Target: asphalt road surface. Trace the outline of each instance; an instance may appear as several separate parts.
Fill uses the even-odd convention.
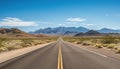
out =
[[[120,60],[119,60],[112,58],[106,56],[101,54],[92,52],[88,50],[82,49],[78,47],[74,46],[73,45],[69,43],[64,41],[60,38],[60,40],[59,38],[57,42],[56,40],[56,42],[44,47],[37,50],[29,53],[20,57],[15,58],[16,60],[13,59],[13,61],[10,60],[10,61],[0,64],[0,69],[58,69],[58,54],[59,46],[61,46],[62,55],[62,59],[63,69],[120,69]]]
[[[62,45],[62,51],[63,61],[63,65],[64,69],[120,69],[120,61],[115,59],[110,58],[104,55],[94,52],[89,51],[89,50],[82,49],[78,47],[74,46],[69,43],[65,42],[63,42]]]

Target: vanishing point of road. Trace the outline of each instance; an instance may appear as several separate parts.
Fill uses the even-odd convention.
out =
[[[88,50],[82,49],[79,47],[75,46],[72,44],[68,42],[62,40],[62,38],[59,38],[57,41],[46,46],[29,53],[23,55],[10,60],[6,62],[0,64],[0,69],[120,69],[120,60],[114,59],[115,58],[110,58],[104,55],[97,53],[92,52]]]

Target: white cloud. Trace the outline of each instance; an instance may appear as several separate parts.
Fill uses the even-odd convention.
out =
[[[83,18],[82,18],[69,18],[65,21],[72,22],[82,22],[87,20]]]
[[[17,18],[10,17],[6,17],[4,20],[3,18],[1,22],[0,20],[0,26],[36,26],[37,24],[33,21],[22,21],[21,19]]]
[[[58,26],[65,26],[65,24],[58,24]]]
[[[87,24],[87,26],[94,26],[94,24]]]

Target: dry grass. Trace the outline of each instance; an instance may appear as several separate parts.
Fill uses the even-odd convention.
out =
[[[63,39],[70,42],[78,44],[82,44],[84,46],[93,46],[99,48],[105,48],[103,47],[110,49],[112,49],[120,53],[119,50],[120,52],[120,47],[116,46],[120,44],[120,37],[119,37],[105,36],[103,37],[64,37]]]
[[[120,48],[118,48],[116,52],[119,53],[120,53]]]
[[[18,49],[31,46],[35,46],[35,45],[47,43],[55,41],[59,38],[57,37],[47,37],[33,38],[27,38],[29,37],[25,38],[6,38],[0,37],[0,52],[7,51],[11,50]]]
[[[102,48],[103,47],[102,44],[95,44],[94,46],[98,48]]]

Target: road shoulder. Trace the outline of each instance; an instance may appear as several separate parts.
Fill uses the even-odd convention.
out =
[[[120,54],[114,52],[113,50],[101,48],[97,48],[92,46],[83,46],[82,44],[78,44],[70,43],[71,44],[74,46],[78,47],[82,49],[96,53],[107,56],[108,57],[112,59],[114,59],[120,61]],[[68,43],[69,43],[69,42],[68,41]]]
[[[30,47],[19,49],[5,52],[0,53],[0,63],[2,63],[9,60],[14,58],[28,53],[36,50],[46,46],[52,43],[55,43],[53,42],[50,43],[42,44]]]

